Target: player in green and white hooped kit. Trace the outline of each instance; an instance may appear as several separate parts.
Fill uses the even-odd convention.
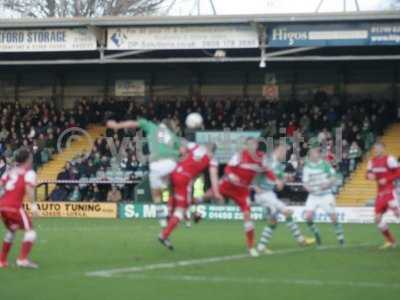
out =
[[[145,132],[150,154],[149,176],[151,192],[154,203],[158,204],[162,202],[162,193],[169,185],[169,176],[176,167],[178,158],[183,150],[181,140],[172,130],[175,124],[170,120],[166,120],[159,124],[150,121],[143,118],[141,118],[136,121],[132,121],[116,122],[111,120],[107,122],[107,127],[116,130],[126,128],[140,128]],[[164,209],[158,206],[156,212],[156,216],[159,220],[162,227],[166,227],[166,218],[167,216]]]
[[[309,245],[315,243],[315,239],[312,239],[304,237],[300,230],[298,225],[293,221],[293,211],[280,200],[278,198],[274,190],[275,188],[282,189],[285,176],[285,168],[282,162],[286,159],[287,146],[283,144],[279,144],[274,150],[270,157],[267,158],[266,164],[279,180],[278,184],[269,180],[266,176],[260,175],[255,180],[255,189],[256,193],[255,198],[257,204],[261,205],[264,209],[265,216],[269,224],[263,229],[257,249],[260,252],[270,253],[272,252],[268,247],[271,238],[275,229],[276,229],[279,215],[281,214],[285,217],[287,226],[291,232],[295,240],[302,246]]]
[[[303,184],[305,188],[309,193],[305,207],[305,217],[309,228],[314,235],[317,243],[319,246],[321,243],[321,237],[320,232],[313,220],[315,211],[318,209],[324,210],[329,216],[333,224],[338,241],[342,246],[344,243],[344,234],[342,225],[338,223],[337,216],[335,212],[335,198],[332,189],[336,184],[337,181],[335,171],[331,165],[321,157],[321,153],[319,144],[317,145],[312,145],[309,151],[308,159],[306,161],[303,170]]]

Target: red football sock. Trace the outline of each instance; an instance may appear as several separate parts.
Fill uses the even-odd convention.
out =
[[[8,256],[8,254],[12,246],[12,243],[8,242],[3,241],[5,242],[3,242],[2,250],[0,254],[0,261],[6,261]]]
[[[18,258],[18,259],[23,260],[27,259],[30,252],[32,248],[33,244],[33,242],[29,241],[24,241],[22,244],[20,254]]]
[[[171,218],[172,215],[174,210],[174,198],[171,196],[173,195],[171,195],[168,200],[167,204],[168,212],[168,219]]]
[[[167,239],[178,224],[179,224],[180,220],[175,216],[171,216],[171,218],[169,220],[167,227],[163,230],[162,234],[162,238],[165,239]]]
[[[255,234],[254,227],[253,229],[247,230],[246,231],[246,237],[247,245],[248,249],[250,249],[254,247],[254,232]]]
[[[389,229],[386,229],[382,231],[382,233],[387,241],[391,243],[395,243],[395,239],[391,232],[390,233]]]

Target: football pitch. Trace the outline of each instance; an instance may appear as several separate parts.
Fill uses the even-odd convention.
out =
[[[377,249],[382,240],[374,225],[345,225],[347,245],[344,249],[337,246],[332,227],[328,224],[320,225],[324,246],[320,249],[298,247],[291,237],[288,229],[281,223],[270,244],[275,254],[252,258],[246,256],[242,222],[208,221],[187,229],[183,225],[171,236],[176,250],[171,252],[162,247],[156,240],[159,228],[155,220],[101,220],[79,219],[42,219],[34,221],[40,238],[32,254],[32,259],[40,264],[40,270],[20,270],[12,266],[7,270],[0,270],[0,299],[15,300],[48,300],[149,299],[191,299],[195,300],[222,299],[322,299],[326,300],[333,299],[398,299],[400,292],[400,249],[381,251]],[[13,264],[19,249],[15,246],[9,260]],[[400,238],[399,225],[392,225],[395,234]],[[257,222],[258,237],[264,223]],[[308,234],[307,229],[302,225],[303,232]],[[4,233],[1,226],[0,235]]]

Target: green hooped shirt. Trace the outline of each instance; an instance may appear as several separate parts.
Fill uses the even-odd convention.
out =
[[[266,164],[270,170],[274,173],[277,178],[282,180],[284,177],[285,170],[285,166],[275,158],[271,157],[267,159]],[[275,183],[269,179],[264,174],[260,174],[262,175],[257,176],[254,183],[261,189],[265,191],[273,191],[275,186]]]
[[[310,160],[306,160],[303,170],[303,179],[302,177],[303,184],[311,188],[312,190],[310,194],[319,196],[332,193],[332,188],[323,188],[323,185],[327,184],[333,177],[336,177],[336,173],[332,166],[326,161],[321,159],[319,162],[311,162]]]
[[[150,153],[150,161],[155,161],[168,158],[176,160],[178,159],[180,154],[179,149],[181,145],[181,139],[164,125],[162,124],[158,125],[148,120],[142,118],[138,120],[139,126],[146,134],[146,136]]]

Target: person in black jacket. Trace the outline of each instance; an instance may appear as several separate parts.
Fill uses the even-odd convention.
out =
[[[1,156],[0,159],[0,177],[4,174],[7,169],[7,163],[5,157]]]

